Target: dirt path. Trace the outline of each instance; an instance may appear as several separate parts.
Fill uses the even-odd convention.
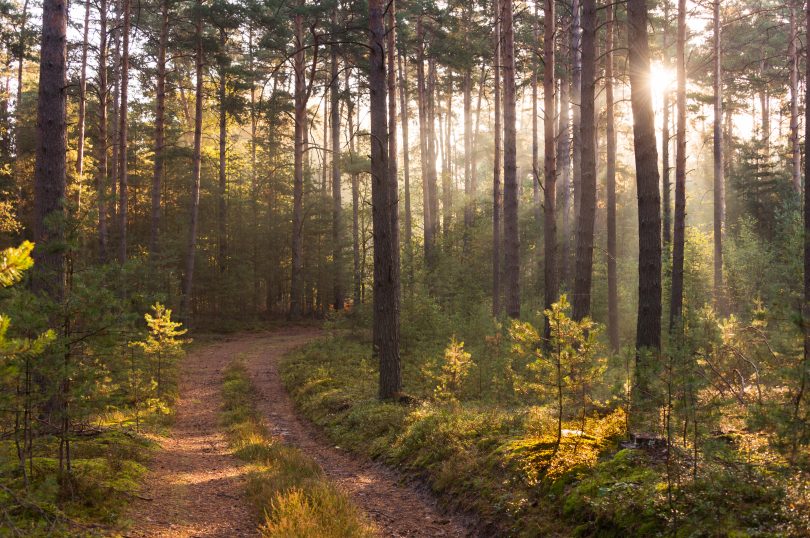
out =
[[[227,445],[218,423],[222,370],[236,357],[244,358],[259,395],[258,408],[263,414],[272,432],[316,460],[331,480],[351,498],[375,522],[383,537],[463,537],[471,535],[459,520],[441,515],[432,497],[409,486],[401,485],[397,474],[372,462],[355,457],[331,445],[312,425],[297,417],[292,403],[281,383],[278,367],[282,355],[318,337],[317,329],[292,327],[270,332],[244,335],[195,350],[185,359],[182,369],[176,421],[169,438],[157,454],[142,494],[147,500],[137,500],[132,507],[133,530],[126,536],[135,537],[199,538],[256,536],[256,522],[243,494],[245,478],[243,465],[228,453]]]
[[[406,485],[401,485],[397,474],[370,461],[356,457],[331,445],[313,426],[296,415],[292,402],[282,385],[279,373],[279,360],[285,353],[316,338],[319,333],[312,329],[291,328],[276,333],[257,336],[245,357],[247,366],[259,394],[258,406],[264,415],[272,432],[316,460],[333,482],[350,496],[354,502],[374,521],[384,537],[463,537],[472,535],[457,518],[442,515],[431,496]]]
[[[130,537],[191,538],[240,537],[258,536],[257,525],[248,501],[244,498],[245,482],[245,469],[239,460],[230,455],[227,443],[219,425],[219,413],[221,406],[222,371],[233,358],[232,349],[239,346],[239,341],[226,341],[195,349],[185,358],[181,370],[175,422],[167,439],[161,443],[162,449],[157,452],[141,494],[144,499],[136,499],[130,511],[133,529],[125,535]]]

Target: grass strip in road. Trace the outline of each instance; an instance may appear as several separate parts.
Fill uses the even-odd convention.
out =
[[[236,456],[250,465],[248,495],[260,515],[260,531],[264,537],[316,538],[324,537],[355,538],[375,536],[374,528],[355,505],[329,481],[317,463],[296,448],[285,444],[271,436],[255,406],[255,391],[243,362],[237,358],[225,371],[223,386],[223,422],[227,430],[229,444]]]

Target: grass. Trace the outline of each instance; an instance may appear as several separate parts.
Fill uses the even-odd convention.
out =
[[[256,409],[254,390],[243,363],[237,360],[225,370],[222,394],[224,401],[222,420],[227,429],[229,443],[236,456],[250,465],[248,495],[261,518],[260,529],[264,537],[309,538],[333,537],[338,538],[359,538],[375,536],[374,528],[344,494],[333,486],[316,463],[296,448],[285,445],[271,436]]]
[[[120,429],[109,429],[105,427],[93,434],[75,438],[72,442],[72,471],[70,476],[60,478],[58,472],[59,461],[52,456],[57,452],[58,439],[43,437],[36,439],[28,488],[25,487],[18,465],[13,443],[8,441],[0,442],[0,537],[11,536],[45,537],[101,535],[107,529],[120,526],[129,502],[136,493],[147,470],[146,466],[155,444],[143,435]]]
[[[625,437],[625,415],[620,409],[606,410],[581,422],[566,423],[563,428],[583,431],[588,435],[568,435],[554,451],[556,427],[551,409],[479,398],[442,402],[430,397],[433,392],[430,379],[420,375],[425,363],[413,354],[403,353],[403,373],[408,391],[417,398],[409,405],[377,401],[377,371],[370,358],[370,344],[344,335],[325,338],[287,356],[282,363],[282,377],[298,408],[340,446],[411,472],[425,480],[447,506],[477,514],[485,535],[514,536],[802,536],[799,525],[791,527],[780,477],[746,463],[744,459],[730,453],[702,463],[699,477],[681,471],[678,482],[668,489],[665,459],[641,450],[622,450],[618,443]]]

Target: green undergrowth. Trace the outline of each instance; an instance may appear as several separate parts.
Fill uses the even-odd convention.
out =
[[[317,464],[298,449],[284,444],[271,436],[255,407],[254,391],[244,365],[238,360],[227,368],[224,375],[223,392],[224,403],[222,421],[227,428],[229,444],[237,456],[249,465],[248,495],[260,516],[260,531],[265,537],[306,538],[334,537],[339,538],[369,537],[375,535],[373,528],[346,496],[332,485]]]
[[[53,457],[59,442],[56,438],[39,437],[34,447],[33,457],[27,462],[25,477],[19,467],[14,442],[0,441],[0,536],[52,537],[69,536],[98,536],[126,524],[122,519],[126,516],[126,509],[139,487],[155,444],[145,436],[128,429],[110,427],[106,425],[75,435],[71,442],[71,472],[60,476],[58,459]],[[153,422],[162,429],[164,419],[157,419],[147,416],[147,426]]]
[[[421,365],[406,353],[403,357],[403,373],[409,393],[420,395],[407,404],[377,401],[377,370],[371,360],[369,344],[348,337],[334,336],[315,342],[287,356],[282,363],[282,379],[300,410],[341,446],[422,477],[447,506],[478,515],[482,534],[505,536],[797,536],[785,522],[783,495],[778,477],[769,475],[734,454],[720,454],[702,463],[699,476],[691,476],[688,463],[668,480],[666,459],[659,454],[619,447],[625,436],[626,414],[619,408],[609,408],[584,419],[565,423],[563,439],[556,450],[556,423],[551,409],[537,406],[520,406],[482,399],[444,401],[422,396],[431,393],[430,380],[418,374]],[[688,461],[688,454],[678,461]]]

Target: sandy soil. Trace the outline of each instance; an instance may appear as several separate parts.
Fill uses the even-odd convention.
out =
[[[201,348],[189,354],[182,367],[177,419],[170,436],[156,456],[142,494],[148,500],[138,499],[132,507],[133,530],[127,535],[133,537],[239,537],[256,536],[256,523],[244,495],[245,469],[237,459],[229,455],[218,421],[222,370],[237,356],[244,359],[258,392],[258,408],[263,414],[272,433],[300,449],[319,463],[329,478],[361,508],[376,525],[383,537],[461,537],[474,535],[459,518],[442,514],[430,494],[403,482],[395,472],[333,446],[310,424],[296,415],[294,407],[281,382],[278,369],[279,361],[284,354],[319,336],[318,329],[290,327],[269,332],[243,335]]]

